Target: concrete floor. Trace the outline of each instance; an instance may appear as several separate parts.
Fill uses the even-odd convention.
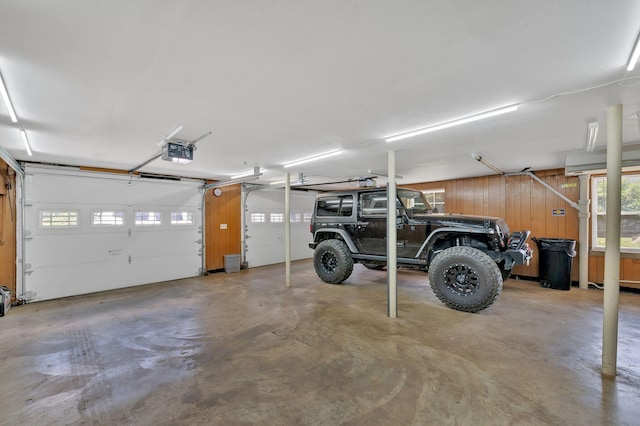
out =
[[[622,294],[617,378],[601,377],[602,291],[573,289],[569,292],[540,288],[535,282],[508,280],[497,303],[477,315],[454,311],[439,303],[428,286],[426,273],[399,272],[399,319],[386,318],[386,274],[356,266],[346,286],[325,285],[316,276],[309,260],[293,263],[293,289],[284,289],[284,265],[272,266],[39,303],[14,308],[0,320],[0,425],[106,425],[115,424],[174,425],[209,424],[218,425],[387,425],[640,425],[640,295]]]

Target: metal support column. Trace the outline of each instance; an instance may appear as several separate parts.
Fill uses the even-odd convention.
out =
[[[605,259],[604,272],[603,333],[602,374],[615,376],[617,369],[617,351],[619,300],[620,272],[620,228],[621,194],[622,137],[622,105],[613,105],[608,108],[607,115],[607,183]]]
[[[590,176],[587,174],[583,174],[579,176],[579,189],[580,193],[578,217],[579,215],[579,241],[578,245],[579,255],[579,289],[588,289],[589,255],[589,219],[590,215],[589,208],[590,202],[589,195],[589,188]]]
[[[287,288],[291,287],[291,223],[290,219],[291,201],[291,195],[290,174],[286,172],[285,181],[285,244],[285,287]]]
[[[395,151],[389,151],[388,156],[388,173],[387,196],[387,264],[388,290],[388,316],[391,318],[397,318],[397,229],[396,220],[397,216],[396,209],[396,183],[395,178],[396,174],[395,167]]]

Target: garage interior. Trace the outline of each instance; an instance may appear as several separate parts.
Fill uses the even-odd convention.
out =
[[[7,302],[0,317],[0,378],[0,411],[6,424],[634,424],[640,416],[639,318],[640,258],[640,56],[637,2],[482,2],[224,2],[40,2],[9,0],[0,5],[0,86],[0,204],[0,282]],[[325,285],[314,272],[309,227],[315,196],[322,191],[393,185],[422,190],[441,212],[503,217],[512,230],[529,229],[534,237],[574,240],[577,246],[567,291],[540,287],[540,252],[535,245],[531,263],[515,267],[495,305],[474,315],[446,308],[431,292],[427,273],[400,269],[397,276],[398,318],[387,315],[390,274],[357,266],[344,285]]]

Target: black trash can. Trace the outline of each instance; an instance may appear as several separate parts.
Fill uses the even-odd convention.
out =
[[[562,290],[570,290],[572,262],[576,254],[575,248],[576,240],[551,238],[542,238],[536,239],[535,237],[531,239],[536,242],[539,250],[539,269],[540,285],[543,287]]]

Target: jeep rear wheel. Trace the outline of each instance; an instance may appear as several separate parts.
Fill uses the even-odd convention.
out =
[[[325,282],[333,284],[340,284],[350,276],[352,272],[354,263],[347,245],[341,240],[331,239],[320,242],[317,246],[314,253],[314,265],[317,275]]]
[[[444,304],[453,309],[468,312],[477,312],[486,308],[492,304],[500,294],[503,282],[501,271],[491,257],[479,250],[463,246],[456,246],[443,251],[434,258],[429,268],[430,285],[435,294]]]

